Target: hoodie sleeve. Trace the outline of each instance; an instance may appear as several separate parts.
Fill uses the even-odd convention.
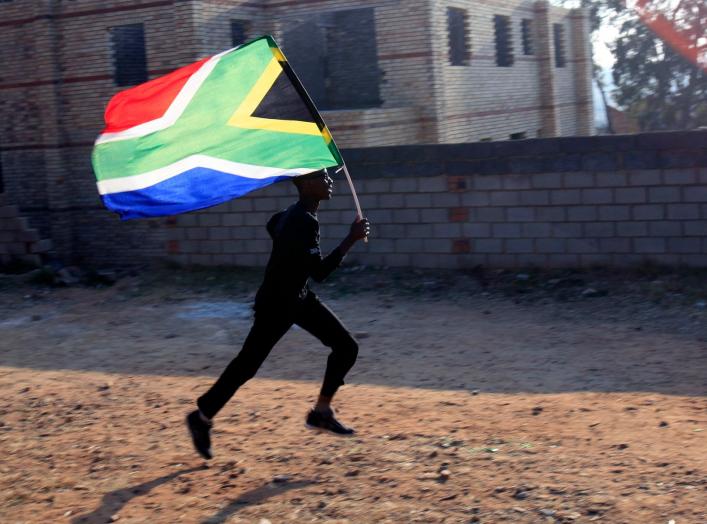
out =
[[[302,258],[305,262],[309,274],[315,281],[320,282],[327,278],[341,263],[343,259],[343,255],[337,246],[334,250],[325,257],[321,257],[319,227],[316,219],[306,221],[305,225],[302,229],[302,236],[299,243],[302,250]]]

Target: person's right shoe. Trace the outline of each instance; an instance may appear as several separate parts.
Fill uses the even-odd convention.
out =
[[[354,434],[355,430],[340,423],[336,418],[333,411],[323,412],[312,409],[309,412],[306,418],[305,426],[311,429],[326,431],[341,436],[349,436]]]
[[[214,423],[204,421],[200,415],[199,411],[195,410],[187,415],[186,422],[188,428],[195,448],[202,457],[207,460],[212,458],[210,432]]]

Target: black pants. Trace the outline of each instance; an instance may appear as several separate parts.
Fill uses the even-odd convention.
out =
[[[201,413],[210,418],[214,417],[242,385],[254,376],[274,346],[290,328],[294,323],[306,330],[331,349],[321,390],[322,395],[331,397],[344,382],[344,378],[355,362],[358,352],[358,344],[332,311],[322,304],[314,294],[308,293],[305,299],[295,307],[285,311],[275,308],[260,307],[256,310],[254,323],[239,354],[233,359],[213,386],[196,401]]]

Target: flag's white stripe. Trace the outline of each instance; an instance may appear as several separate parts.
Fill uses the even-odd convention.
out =
[[[131,176],[114,179],[110,179],[97,182],[99,194],[103,195],[143,189],[154,185],[169,179],[191,169],[201,167],[233,175],[256,179],[263,179],[278,176],[295,176],[309,173],[315,170],[311,168],[280,168],[240,163],[203,155],[192,155],[169,165],[147,172]]]
[[[162,116],[154,120],[149,121],[119,132],[101,134],[95,141],[96,145],[104,143],[135,138],[149,134],[164,129],[173,125],[182,114],[190,101],[206,79],[216,66],[221,57],[236,48],[232,48],[213,56],[206,62],[194,73],[190,77]]]

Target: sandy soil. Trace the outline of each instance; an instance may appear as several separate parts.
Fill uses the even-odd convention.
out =
[[[360,359],[336,400],[340,417],[359,431],[349,440],[307,431],[302,418],[316,394],[327,352],[304,331],[293,329],[275,349],[256,379],[248,383],[216,419],[213,460],[206,464],[192,450],[182,419],[195,400],[234,355],[250,326],[249,302],[257,286],[257,274],[170,273],[165,278],[124,277],[111,287],[58,288],[7,281],[0,288],[0,522],[278,523],[283,522],[497,523],[581,522],[694,524],[707,522],[707,313],[692,285],[679,275],[594,282],[592,276],[557,279],[535,276],[424,273],[398,274],[351,269],[318,291],[361,341]],[[587,297],[590,286],[607,296]]]

